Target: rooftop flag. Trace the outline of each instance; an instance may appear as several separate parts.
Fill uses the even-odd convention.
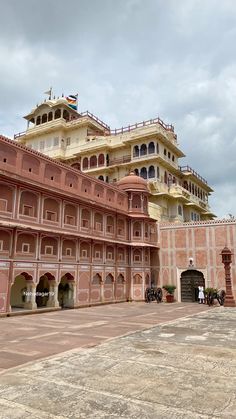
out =
[[[68,106],[75,110],[77,110],[78,100],[78,94],[74,95],[70,95],[66,97],[67,103],[68,101]]]
[[[52,96],[52,88],[51,86],[49,90],[44,92],[44,94],[48,95],[50,100]]]

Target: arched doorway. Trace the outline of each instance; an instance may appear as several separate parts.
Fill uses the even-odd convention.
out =
[[[107,301],[112,301],[114,297],[114,278],[112,274],[110,273],[106,276],[104,284],[104,300]]]
[[[73,308],[74,306],[74,278],[70,273],[66,273],[61,279],[61,280],[58,287],[58,301],[61,308]]]
[[[16,276],[11,288],[10,301],[11,309],[23,309],[27,307],[25,307],[27,298],[26,299],[27,287],[27,280],[32,282],[32,278],[28,273],[22,272],[20,275]]]
[[[202,286],[205,287],[205,280],[202,272],[196,270],[190,269],[187,270],[183,272],[182,272],[180,280],[181,286],[181,301],[184,302],[197,302],[198,300],[198,286]]]
[[[39,283],[37,284],[36,291],[36,300],[37,308],[46,307],[49,297],[49,288],[50,288],[49,284],[49,280],[55,280],[55,279],[50,273],[46,273],[40,277]]]

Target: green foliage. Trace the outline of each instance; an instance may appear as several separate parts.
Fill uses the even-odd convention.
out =
[[[209,287],[205,289],[204,292],[205,295],[212,294],[217,294],[218,293],[218,289],[210,287]]]
[[[167,291],[168,294],[173,295],[176,288],[176,286],[172,284],[166,284],[162,286],[163,289]]]

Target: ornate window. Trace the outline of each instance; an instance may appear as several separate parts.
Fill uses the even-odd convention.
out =
[[[154,166],[150,166],[148,170],[148,178],[155,178],[155,170]]]
[[[148,154],[152,154],[155,153],[155,146],[154,142],[150,142],[148,146]]]
[[[147,148],[146,144],[142,144],[140,150],[140,156],[142,156],[147,154]]]
[[[141,168],[140,175],[142,178],[147,179],[147,171],[146,167],[142,167],[144,168]]]

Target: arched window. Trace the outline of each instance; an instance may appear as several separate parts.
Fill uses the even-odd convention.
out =
[[[51,112],[49,112],[48,117],[48,121],[51,121],[53,118],[53,113]]]
[[[142,178],[147,179],[147,170],[144,166],[142,169],[141,167],[140,175]]]
[[[183,184],[183,188],[186,189],[187,189],[188,192],[188,189],[191,193],[191,182],[188,187],[188,182],[185,180]]]
[[[42,123],[46,123],[47,121],[47,114],[43,114],[42,117]]]
[[[75,174],[67,172],[66,174],[65,181],[65,186],[72,188],[75,188],[75,190],[78,186],[78,178]]]
[[[104,189],[101,185],[97,184],[96,184],[94,189],[94,193],[96,197],[101,198],[103,198],[104,194]]]
[[[140,155],[142,156],[147,154],[147,148],[146,144],[142,144],[140,150]]]
[[[108,233],[113,234],[114,232],[114,217],[112,216],[107,216],[106,231]]]
[[[133,227],[133,236],[136,237],[141,237],[141,223],[137,221],[138,222],[134,222]]]
[[[159,145],[160,144],[156,143],[156,153],[159,153]]]
[[[77,223],[77,210],[76,206],[69,204],[65,204],[64,211],[64,222],[66,225],[70,225],[75,226]]]
[[[83,258],[89,258],[90,256],[90,247],[89,243],[85,242],[81,242],[80,245],[80,257]]]
[[[52,236],[46,236],[48,237],[43,237],[41,243],[41,255],[45,257],[53,257],[57,256],[58,250],[58,240],[56,239]]]
[[[25,216],[37,218],[38,208],[38,196],[32,192],[28,191],[22,191],[20,198],[19,214]]]
[[[103,166],[105,161],[104,154],[100,154],[98,158],[98,164],[99,166]]]
[[[70,166],[73,168],[77,170],[80,170],[80,163],[78,162],[74,163]]]
[[[27,172],[29,172],[33,174],[38,175],[40,170],[40,161],[32,156],[27,154],[24,154],[22,160],[22,169]]]
[[[94,156],[91,156],[90,159],[90,168],[97,167],[97,158],[94,154]]]
[[[57,109],[55,112],[55,119],[57,119],[61,118],[61,109]]]
[[[120,274],[119,275],[117,278],[117,282],[116,280],[117,284],[123,284],[124,282],[124,275]]]
[[[100,274],[98,274],[98,273],[94,275],[92,280],[92,284],[95,285],[100,285],[101,281],[102,283],[102,278]]]
[[[69,119],[69,112],[66,110],[64,110],[63,113],[63,120],[64,118],[67,122]]]
[[[103,230],[103,215],[99,213],[96,212],[94,215],[94,230],[96,230],[98,232],[102,232]]]
[[[148,146],[148,154],[152,154],[155,153],[155,147],[154,142],[150,142]]]
[[[98,178],[99,180],[104,181],[104,179],[103,175],[100,175]]]
[[[156,176],[159,180],[160,175],[160,171],[158,165],[156,168]]]
[[[86,193],[91,193],[91,182],[86,179],[83,179],[82,181],[81,192]]]
[[[81,214],[81,226],[82,228],[86,228],[86,229],[90,228],[91,217],[90,212],[88,209],[82,209]]]
[[[61,170],[57,167],[56,167],[51,164],[46,164],[45,169],[44,176],[46,180],[55,181],[53,182],[59,183],[61,179]]]
[[[142,260],[142,254],[141,250],[137,249],[135,249],[133,255],[133,261],[136,262],[141,262]]]
[[[82,166],[83,170],[89,169],[88,168],[88,159],[86,156],[83,160]]]
[[[139,148],[136,144],[136,146],[134,146],[133,151],[133,157],[139,157]]]
[[[182,216],[182,206],[180,205],[178,205],[178,215]]]
[[[41,117],[39,115],[36,120],[36,125],[40,125],[41,121]]]
[[[60,209],[60,203],[56,200],[52,198],[46,198],[44,199],[43,212],[43,219],[47,221],[53,222],[57,222],[59,221]]]
[[[140,195],[134,195],[132,201],[132,208],[140,209],[141,207],[141,199]]]
[[[111,246],[107,246],[106,251],[106,259],[110,260],[114,260],[114,248]]]
[[[118,219],[117,222],[117,234],[120,236],[124,236],[125,234],[125,223],[123,219]]]
[[[138,177],[139,175],[139,171],[136,167],[134,170],[134,172]]]
[[[113,275],[109,274],[106,276],[105,283],[106,284],[112,284],[114,280],[114,279]]]
[[[13,204],[14,200],[13,196],[13,188],[9,186],[10,185],[4,183],[3,185],[1,182],[0,187],[1,192],[0,199],[0,212],[12,212],[13,210]]]
[[[155,170],[154,166],[150,166],[148,170],[148,178],[155,178]]]
[[[96,259],[100,259],[102,258],[101,245],[99,244],[94,244],[93,253],[93,257]]]
[[[167,184],[168,182],[168,178],[166,170],[164,173],[164,183]]]

